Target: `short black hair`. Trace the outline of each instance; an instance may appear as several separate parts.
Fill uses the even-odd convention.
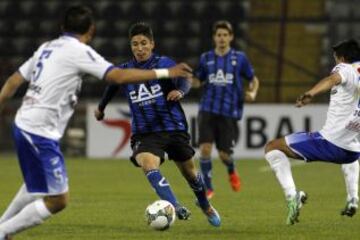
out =
[[[341,57],[343,57],[347,63],[352,63],[360,60],[360,47],[358,42],[354,39],[349,39],[344,41],[343,41],[333,46],[332,49],[334,50],[335,54],[338,58]]]
[[[74,33],[79,34],[83,34],[87,32],[92,24],[94,24],[94,19],[93,12],[89,7],[81,5],[75,5],[70,7],[66,10],[66,11],[63,18],[62,25],[63,31],[66,32]]]
[[[151,40],[153,40],[153,33],[151,28],[150,25],[144,22],[140,22],[133,24],[129,29],[129,37],[130,41],[135,35],[143,35],[150,39]]]
[[[213,34],[216,34],[216,31],[219,29],[226,29],[232,36],[233,32],[233,29],[231,23],[225,20],[221,20],[219,21],[218,21],[213,24],[213,28],[212,30]]]

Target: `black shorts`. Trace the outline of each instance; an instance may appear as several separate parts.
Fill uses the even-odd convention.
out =
[[[149,152],[157,156],[161,159],[162,164],[165,158],[165,153],[167,153],[169,159],[179,162],[187,161],[193,157],[195,153],[194,149],[190,146],[190,136],[187,132],[183,131],[172,131],[170,132],[157,132],[140,134],[136,134],[131,137],[131,147],[133,151],[133,154],[130,159],[134,164],[135,166],[140,167],[137,163],[135,158],[137,154],[145,152]]]
[[[231,154],[233,153],[233,149],[238,140],[239,136],[239,132],[238,121],[237,119],[220,115],[207,112],[200,111],[198,118],[199,140],[199,144],[206,143],[215,143],[218,150]]]

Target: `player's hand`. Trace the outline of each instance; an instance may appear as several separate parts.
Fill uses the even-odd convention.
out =
[[[257,93],[256,95],[256,92],[250,91],[246,91],[245,93],[245,97],[246,101],[251,102],[255,101]]]
[[[312,101],[313,95],[312,95],[309,93],[305,93],[301,95],[297,98],[296,103],[296,107],[301,107],[306,105]]]
[[[174,78],[178,77],[191,78],[192,76],[192,71],[193,71],[191,67],[184,63],[180,63],[175,66],[168,69],[169,71],[169,78]]]
[[[105,115],[103,111],[101,111],[98,109],[97,108],[94,112],[95,118],[99,121],[103,119]]]
[[[167,100],[170,101],[178,101],[182,98],[183,98],[184,95],[181,91],[177,90],[172,90],[167,96]]]

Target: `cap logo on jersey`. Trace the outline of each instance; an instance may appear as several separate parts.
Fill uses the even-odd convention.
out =
[[[161,92],[161,87],[159,84],[151,85],[149,90],[145,84],[140,84],[138,89],[130,92],[129,95],[132,103],[138,103],[142,106],[154,103],[156,98],[163,95],[162,90]]]
[[[217,73],[215,74],[210,74],[209,77],[209,82],[216,85],[222,85],[231,84],[233,83],[233,79],[234,77],[232,73],[226,73],[225,75],[222,69],[218,69]]]

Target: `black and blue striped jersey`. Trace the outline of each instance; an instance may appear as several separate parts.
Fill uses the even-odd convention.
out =
[[[203,111],[221,115],[238,119],[242,119],[244,98],[243,93],[243,78],[244,78],[250,81],[254,78],[254,71],[246,56],[243,52],[232,49],[224,56],[218,56],[214,50],[206,52],[201,55],[199,66],[195,73],[196,77],[200,79],[204,84],[204,91],[200,103],[200,111]]]
[[[173,90],[179,90],[186,94],[190,88],[190,84],[185,78],[175,78],[173,79],[164,79],[160,80],[156,79],[142,83],[118,85],[109,85],[106,89],[99,105],[99,110],[104,110],[107,104],[118,91],[120,89],[127,98],[130,108],[133,134],[166,131],[187,131],[188,127],[185,115],[179,101],[169,101],[166,99],[169,92]],[[134,59],[118,66],[118,67],[123,68],[156,69],[174,67],[176,63],[170,58],[154,54],[145,62],[138,62]]]

